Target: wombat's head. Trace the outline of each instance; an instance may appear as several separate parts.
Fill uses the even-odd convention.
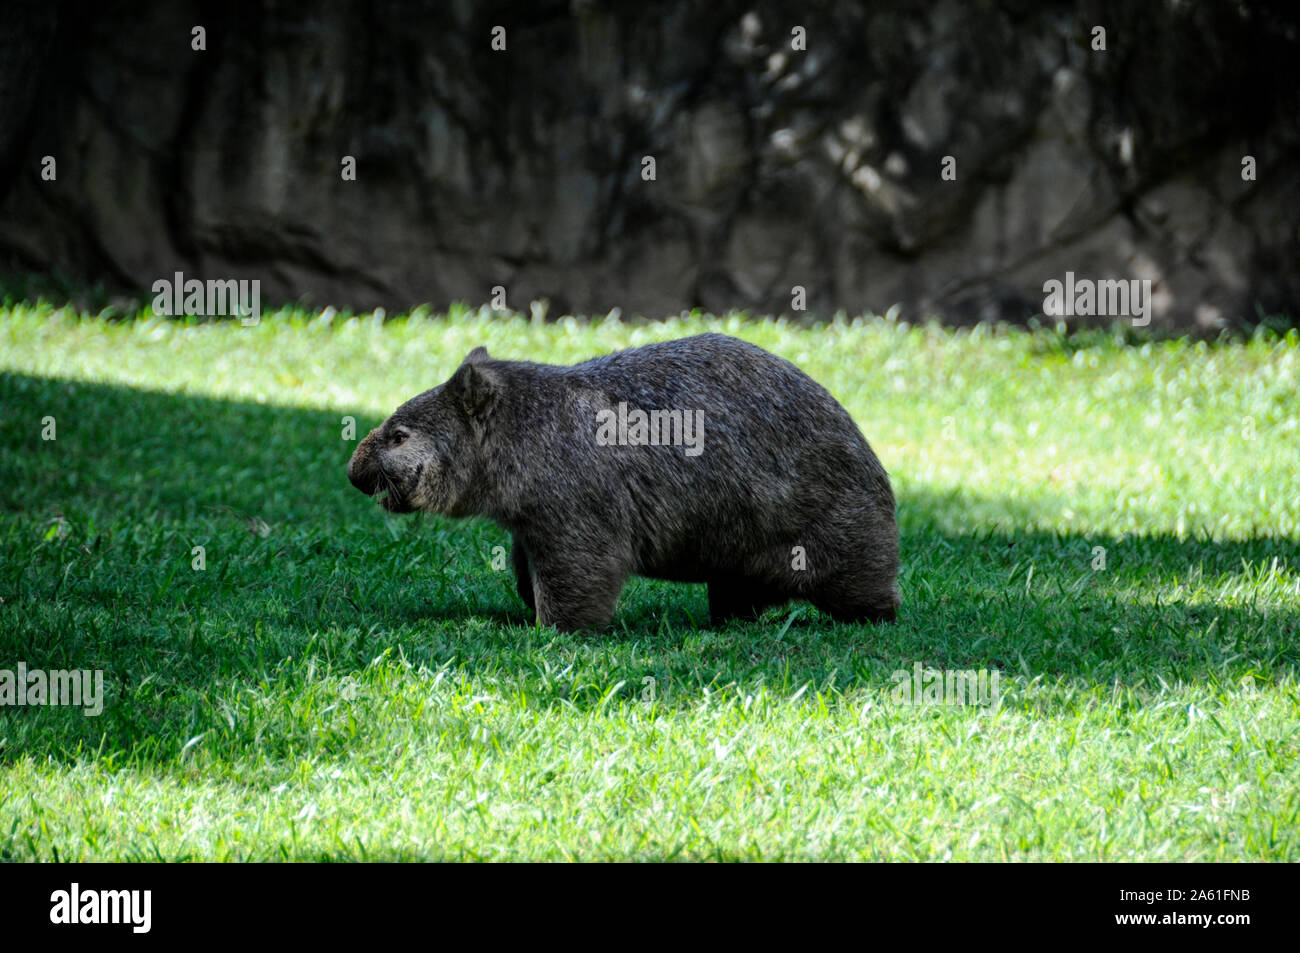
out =
[[[476,512],[475,500],[482,492],[481,440],[484,421],[497,399],[498,378],[485,347],[474,349],[448,381],[409,400],[359,443],[348,465],[348,478],[359,491],[376,497],[383,508],[396,514],[424,510],[455,516],[471,515]]]

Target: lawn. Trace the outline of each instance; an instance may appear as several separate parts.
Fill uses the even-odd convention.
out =
[[[1197,343],[982,327],[958,332],[870,317],[808,329],[780,321],[692,315],[659,324],[530,320],[462,310],[389,319],[282,311],[254,327],[141,318],[127,322],[12,302],[0,316],[0,669],[103,669],[104,713],[52,707],[0,707],[0,860],[559,859],[1300,860],[1300,334]],[[360,438],[406,397],[442,381],[475,344],[498,356],[560,363],[706,329],[738,335],[795,361],[846,404],[890,472],[900,505],[903,606],[896,626],[842,625],[798,603],[748,623],[711,627],[703,587],[632,580],[610,631],[568,635],[535,627],[492,557],[507,535],[490,524],[385,514],[347,483],[346,416]],[[903,705],[890,676],[915,664],[1000,673],[999,696],[991,706]]]

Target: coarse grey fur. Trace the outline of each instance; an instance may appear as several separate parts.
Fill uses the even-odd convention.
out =
[[[628,574],[708,584],[710,614],[716,623],[801,597],[841,620],[893,621],[900,601],[896,585],[898,546],[894,498],[886,472],[846,410],[825,389],[791,363],[745,341],[714,333],[637,347],[567,367],[493,359],[481,346],[470,353],[448,381],[409,400],[359,443],[348,466],[349,480],[391,512],[430,511],[456,517],[483,515],[510,531],[519,594],[541,623],[569,630],[599,626],[610,620]],[[630,408],[703,411],[703,451],[689,456],[682,446],[603,445],[597,441],[598,414],[624,403]]]

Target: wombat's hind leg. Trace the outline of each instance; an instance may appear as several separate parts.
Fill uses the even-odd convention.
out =
[[[720,625],[733,618],[752,619],[768,607],[787,600],[763,581],[740,577],[720,577],[709,580],[708,585],[709,611],[712,625]]]
[[[860,584],[828,584],[809,598],[814,605],[840,622],[871,622],[876,623],[895,622],[900,601],[896,588],[891,585],[882,589],[878,586],[865,587]]]
[[[527,551],[517,538],[512,538],[511,558],[516,580],[518,594],[529,610],[536,611],[536,606]]]

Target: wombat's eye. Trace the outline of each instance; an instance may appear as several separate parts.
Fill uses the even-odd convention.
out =
[[[406,431],[397,430],[390,435],[389,440],[390,446],[399,446],[407,440],[409,435]]]

